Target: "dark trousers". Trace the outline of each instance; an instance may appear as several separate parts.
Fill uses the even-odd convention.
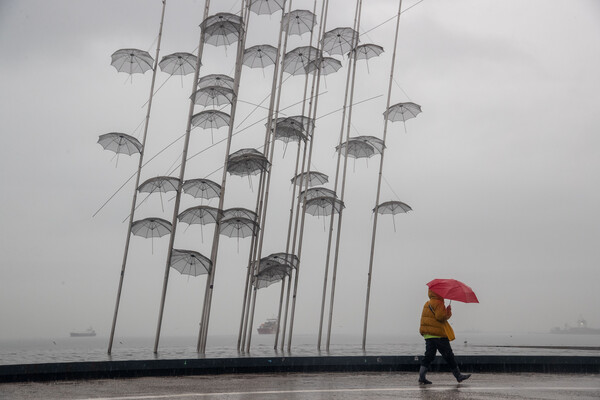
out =
[[[439,351],[443,358],[448,363],[452,370],[456,370],[457,366],[453,352],[448,338],[432,338],[428,339],[425,339],[426,344],[426,348],[424,357],[422,360],[421,365],[427,368],[429,368],[434,359],[436,355],[436,351]]]

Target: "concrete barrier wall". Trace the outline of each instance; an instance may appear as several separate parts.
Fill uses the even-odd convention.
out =
[[[5,365],[0,365],[0,382],[18,382],[37,381],[116,378],[154,376],[170,376],[245,373],[310,372],[387,371],[418,371],[421,357],[406,356],[332,356],[330,357],[276,357],[152,360],[111,361]],[[554,373],[558,372],[575,373],[600,373],[600,357],[560,356],[456,356],[457,361],[463,372],[499,372],[503,373],[520,372]],[[433,371],[447,371],[448,367],[438,355],[432,367]]]

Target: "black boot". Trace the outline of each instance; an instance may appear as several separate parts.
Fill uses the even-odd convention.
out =
[[[421,384],[432,384],[432,382],[426,379],[426,374],[428,370],[428,368],[423,366],[421,366],[419,372],[419,378],[418,382]]]
[[[470,374],[461,374],[461,373],[458,367],[456,369],[452,371],[453,374],[456,379],[459,383],[467,379],[472,375]]]

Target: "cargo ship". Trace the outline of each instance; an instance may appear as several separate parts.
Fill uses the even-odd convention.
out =
[[[571,327],[566,324],[564,328],[555,327],[551,331],[551,333],[560,334],[600,334],[600,329],[588,327],[587,325],[587,321],[581,317],[577,320],[577,326]]]
[[[277,330],[278,323],[278,319],[276,318],[271,318],[261,324],[257,329],[259,334],[275,334]]]
[[[70,332],[70,337],[92,337],[96,336],[96,334],[95,330],[91,327],[84,331],[78,331]]]

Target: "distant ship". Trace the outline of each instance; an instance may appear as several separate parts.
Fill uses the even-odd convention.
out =
[[[571,327],[566,324],[564,328],[555,327],[551,331],[551,333],[560,334],[600,334],[600,329],[593,328],[587,327],[587,321],[580,317],[577,322],[577,326]]]
[[[84,331],[72,332],[70,332],[70,337],[92,337],[96,336],[96,334],[95,330],[91,327]]]
[[[278,319],[276,318],[271,318],[269,319],[268,319],[257,328],[259,334],[275,334],[277,330],[278,323]]]

